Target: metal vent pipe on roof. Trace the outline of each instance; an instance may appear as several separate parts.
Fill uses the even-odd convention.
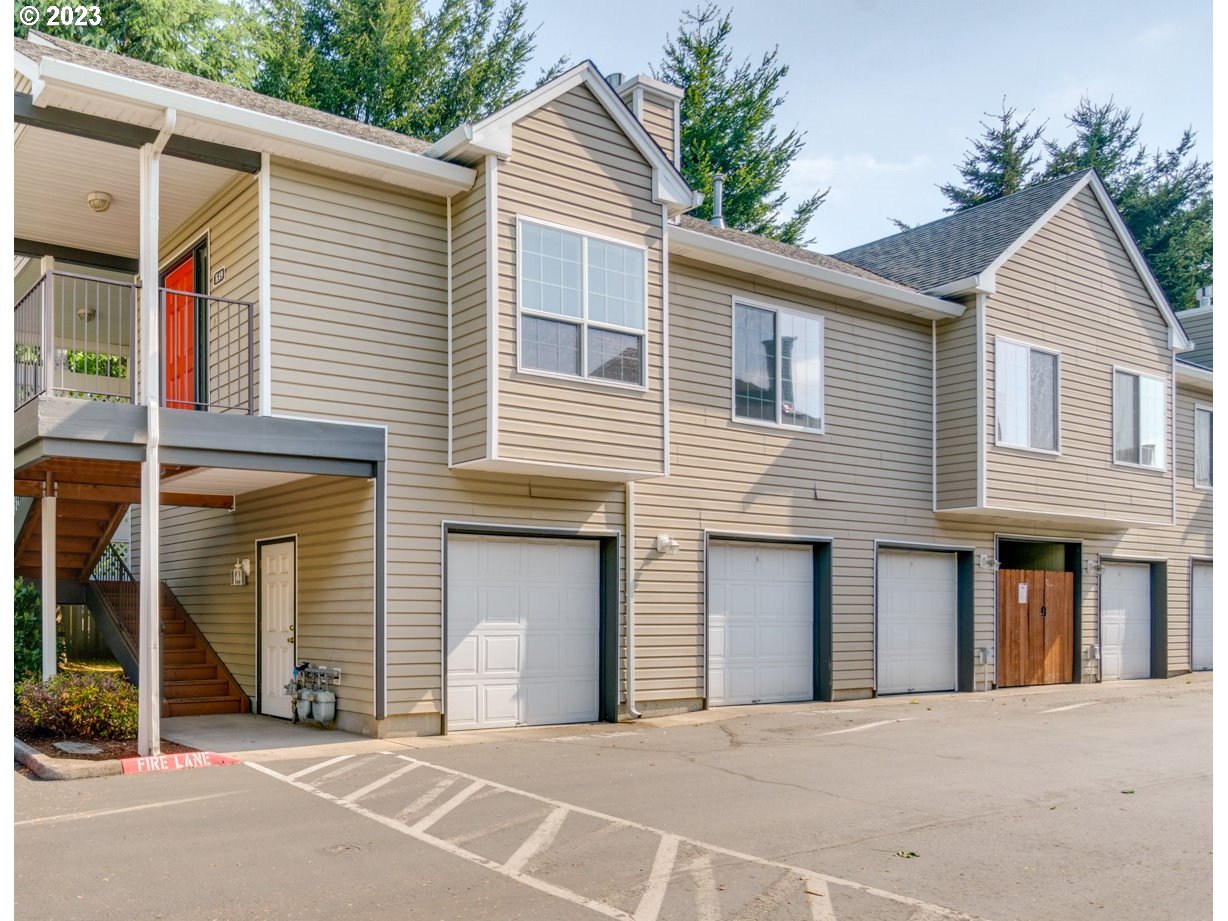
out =
[[[622,72],[613,72],[606,76],[606,79],[610,86],[617,90],[624,81]]]
[[[723,215],[723,199],[725,175],[719,172],[713,176],[713,213],[710,223],[717,227],[724,228],[726,225]]]

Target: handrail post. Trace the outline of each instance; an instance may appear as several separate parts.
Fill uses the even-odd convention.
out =
[[[127,359],[130,395],[130,400],[133,405],[137,405],[138,399],[137,382],[138,350],[138,333],[137,329],[138,319],[138,303],[139,293],[138,286],[132,282],[129,287],[131,297],[130,306],[130,327],[128,351]]]
[[[55,262],[54,257],[44,256],[42,260],[42,271],[45,280],[42,293],[42,313],[40,342],[42,379],[39,393],[49,393],[53,391],[52,385],[55,365],[54,344],[55,278],[54,274]]]
[[[256,313],[254,304],[248,304],[248,334],[249,338],[247,351],[248,359],[247,390],[248,394],[247,401],[248,415],[258,414],[258,408],[254,402],[255,350],[257,346],[256,333]]]

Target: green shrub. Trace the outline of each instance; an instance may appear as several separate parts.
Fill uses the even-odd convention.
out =
[[[41,735],[103,739],[127,739],[137,735],[138,719],[138,690],[121,676],[91,673],[61,673],[46,681],[29,680],[19,685],[15,721],[15,731]]]
[[[36,586],[18,577],[15,581],[14,616],[14,678],[18,683],[41,675],[41,596]]]

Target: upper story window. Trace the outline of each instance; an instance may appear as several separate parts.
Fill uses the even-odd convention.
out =
[[[1198,406],[1194,412],[1194,481],[1196,487],[1209,488],[1213,487],[1213,412],[1210,408]]]
[[[817,432],[823,432],[823,319],[778,309],[736,302],[734,308],[734,419],[794,427]]]
[[[1059,353],[997,338],[995,354],[995,370],[996,444],[1001,445],[1050,452],[1060,451],[1060,418]]]
[[[1161,470],[1165,469],[1166,417],[1165,407],[1167,386],[1163,379],[1123,370],[1114,370],[1113,389],[1113,437],[1114,459],[1115,463],[1136,465]]]
[[[645,386],[646,280],[646,250],[636,247],[522,219],[519,223],[520,330],[519,369],[638,386]]]

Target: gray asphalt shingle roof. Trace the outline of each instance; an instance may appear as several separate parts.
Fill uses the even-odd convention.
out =
[[[33,60],[51,57],[97,70],[141,81],[206,99],[273,116],[412,153],[422,153],[430,144],[426,141],[257,93],[86,46],[41,33],[36,34],[49,45],[14,39],[15,51]]]
[[[976,275],[989,266],[1090,171],[1083,170],[968,209],[900,233],[836,253],[835,258],[924,291],[929,291],[948,283]]]

